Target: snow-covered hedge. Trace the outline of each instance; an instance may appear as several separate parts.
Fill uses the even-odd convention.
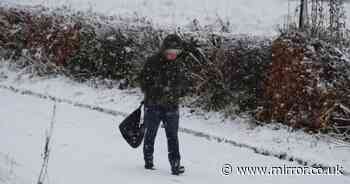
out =
[[[265,72],[271,61],[271,41],[268,39],[253,37],[242,36],[233,38],[223,37],[216,37],[212,39],[213,44],[206,52],[209,60],[206,64],[199,72],[193,71],[201,77],[196,78],[194,86],[199,97],[198,102],[200,104],[205,104],[205,107],[210,110],[220,110],[225,109],[229,111],[229,113],[246,112],[252,112],[256,110],[262,97],[262,86],[265,76]],[[235,108],[235,112],[231,111]]]
[[[340,122],[333,119],[340,106],[350,106],[350,61],[345,50],[341,50],[328,42],[310,37],[305,34],[297,32],[291,32],[283,35],[273,42],[272,47],[272,63],[266,72],[268,77],[264,83],[264,102],[263,109],[259,114],[259,118],[265,121],[276,120],[298,128],[305,127],[315,130],[322,128],[326,128]],[[350,126],[349,111],[341,116],[349,119],[342,122]]]
[[[105,79],[123,81],[119,84],[121,88],[138,86],[138,75],[146,58],[158,51],[162,38],[172,31],[156,29],[144,19],[130,20],[122,20],[117,17],[107,17],[87,12],[75,12],[64,9],[49,10],[41,7],[34,8],[0,8],[0,22],[3,26],[0,36],[2,56],[12,58],[23,67],[31,66],[36,74],[41,75],[61,72],[77,80],[82,81],[90,79]],[[181,33],[184,40],[190,43],[197,41],[203,52],[199,53],[202,57],[199,64],[196,60],[198,53],[193,53],[194,57],[187,57],[186,68],[192,72],[191,78],[193,86],[191,95],[198,97],[195,104],[211,110],[221,110],[237,103],[240,111],[256,109],[257,99],[257,94],[261,88],[259,84],[262,78],[264,67],[271,61],[270,40],[245,36],[230,37],[226,36],[219,36],[212,33],[198,31],[194,33]]]
[[[110,17],[104,17],[93,14],[87,14],[80,12],[73,12],[66,9],[58,9],[51,11],[42,7],[36,7],[34,8],[0,8],[0,33],[1,53],[3,57],[11,58],[19,63],[22,67],[29,66],[35,66],[35,73],[40,75],[47,74],[54,72],[62,72],[77,80],[86,80],[91,78],[124,80],[128,85],[135,86],[136,74],[140,69],[142,62],[158,46],[157,39],[158,33],[149,25],[145,24],[137,28],[120,25],[114,26],[108,22]]]

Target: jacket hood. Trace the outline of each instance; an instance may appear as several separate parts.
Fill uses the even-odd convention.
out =
[[[183,43],[182,39],[177,35],[175,34],[171,34],[169,35],[165,38],[161,47],[161,51],[163,51],[167,49],[177,49],[182,48],[183,44]]]

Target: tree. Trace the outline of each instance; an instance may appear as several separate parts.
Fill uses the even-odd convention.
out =
[[[300,11],[299,24],[299,28],[302,30],[304,30],[305,27],[308,23],[308,0],[301,0],[300,7]]]
[[[341,41],[341,39],[343,36],[343,32],[345,29],[345,15],[344,4],[344,0],[330,0],[329,3],[329,24],[328,28],[332,37],[334,38],[336,43]]]

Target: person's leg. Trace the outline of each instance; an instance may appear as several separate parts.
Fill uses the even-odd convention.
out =
[[[152,169],[153,167],[153,160],[154,146],[155,140],[160,122],[161,121],[160,116],[160,111],[159,107],[155,106],[145,106],[144,115],[145,134],[143,151],[144,155],[145,165],[146,169]]]
[[[179,109],[177,108],[170,108],[164,110],[162,119],[164,123],[167,138],[168,146],[168,155],[169,161],[171,165],[173,174],[178,174],[182,173],[184,168],[180,166],[180,158],[179,143],[178,138],[179,118]]]

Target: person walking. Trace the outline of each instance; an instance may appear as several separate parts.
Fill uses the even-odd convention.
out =
[[[179,125],[179,99],[185,95],[188,87],[187,82],[183,68],[184,56],[182,48],[184,42],[183,42],[179,36],[175,34],[171,34],[165,38],[159,52],[148,58],[141,73],[140,79],[141,89],[145,96],[144,103],[144,124],[146,129],[145,134],[143,150],[145,165],[145,169],[153,170],[154,168],[153,157],[155,140],[160,123],[163,122],[167,138],[168,152],[168,157],[173,175],[178,175],[185,172],[185,168],[180,163],[181,157],[180,155],[178,133]]]

